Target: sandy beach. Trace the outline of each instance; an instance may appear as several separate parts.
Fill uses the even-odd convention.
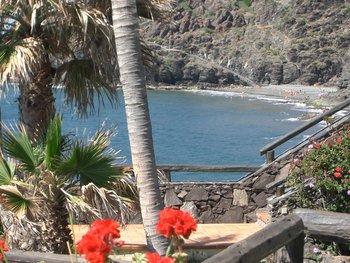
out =
[[[156,86],[150,86],[149,89],[166,90],[207,90],[229,92],[239,93],[241,97],[252,95],[262,95],[272,97],[282,98],[288,100],[299,101],[314,106],[325,107],[329,107],[337,104],[342,101],[336,95],[338,90],[337,87],[312,86],[296,85],[269,85],[257,87],[237,86],[232,85],[230,86],[212,86],[208,87],[204,86],[184,86],[180,85],[170,86],[165,86],[160,85]]]

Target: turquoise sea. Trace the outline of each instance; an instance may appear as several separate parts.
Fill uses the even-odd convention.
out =
[[[265,159],[258,154],[260,148],[295,128],[303,122],[299,119],[302,115],[313,110],[308,109],[304,104],[292,102],[277,98],[258,96],[241,96],[235,93],[192,90],[194,91],[149,91],[148,96],[153,130],[154,144],[157,164],[185,164],[240,165],[261,165]],[[121,91],[118,105],[114,108],[107,104],[99,109],[99,112],[84,119],[78,119],[73,109],[64,105],[62,91],[58,89],[55,93],[57,110],[64,114],[63,124],[65,132],[70,132],[78,136],[91,134],[104,123],[108,127],[116,129],[117,133],[112,139],[112,145],[114,149],[119,151],[120,163],[131,163],[122,93]],[[7,124],[15,124],[18,118],[17,95],[12,89],[8,92],[4,91],[0,101],[3,122]],[[211,181],[238,180],[243,174],[232,174],[222,173],[218,174],[202,173],[172,173],[172,179],[182,181]],[[316,130],[309,130],[278,149],[277,152],[281,152],[314,132]]]

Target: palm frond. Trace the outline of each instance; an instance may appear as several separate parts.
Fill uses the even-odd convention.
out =
[[[112,190],[108,190],[104,188],[100,188],[92,183],[89,184],[82,187],[82,199],[88,204],[92,207],[96,208],[99,212],[102,218],[111,218],[115,219],[119,221],[123,224],[127,223],[127,222],[131,215],[132,211],[133,203],[131,200],[121,196],[117,194],[117,192]]]
[[[62,189],[60,190],[63,192],[67,199],[67,203],[68,209],[71,213],[75,215],[74,218],[78,219],[78,221],[84,221],[87,219],[92,221],[98,219],[102,219],[102,215],[101,214],[98,210],[86,202],[85,202],[81,196],[74,195],[67,192]],[[84,219],[78,218],[82,216],[83,214],[85,218]]]
[[[62,141],[63,139],[61,133],[62,123],[62,119],[58,116],[53,119],[52,120],[46,133],[45,148],[45,163],[47,168],[51,171],[52,171],[57,167],[59,159],[61,155],[62,151]]]
[[[16,78],[20,82],[28,83],[32,81],[33,74],[37,68],[41,66],[45,58],[46,53],[42,44],[41,41],[31,37],[17,41],[4,43],[5,44],[0,45],[0,69],[2,84],[10,77]]]
[[[108,186],[110,182],[114,180],[119,176],[118,172],[113,163],[115,157],[110,155],[102,153],[100,148],[92,144],[88,145],[84,145],[78,142],[74,144],[69,156],[67,156],[65,160],[63,160],[58,168],[58,172],[62,175],[67,175],[72,181],[77,178],[79,179],[81,184],[84,185],[88,184],[91,182],[99,186]]]
[[[8,185],[10,184],[15,173],[15,165],[14,163],[10,161],[6,161],[5,159],[1,158],[0,161],[0,185]]]
[[[24,132],[20,132],[16,136],[8,127],[4,126],[2,142],[3,144],[3,148],[4,152],[12,158],[17,160],[20,162],[20,166],[24,168],[26,172],[34,173],[36,169],[40,163],[40,160],[38,154],[35,154],[35,151],[31,144],[29,137]]]
[[[79,113],[83,114],[87,114],[87,109],[94,110],[95,101],[93,100],[96,94],[99,102],[103,105],[105,100],[108,100],[112,106],[116,104],[117,96],[116,88],[108,82],[108,77],[104,78],[102,76],[109,76],[96,71],[94,61],[90,59],[75,59],[61,65],[57,70],[55,79],[57,84],[58,83],[64,86],[65,98],[68,103],[77,107]]]
[[[37,208],[33,201],[32,200],[27,198],[20,192],[18,190],[16,187],[8,185],[3,185],[1,186],[0,187],[0,192],[2,199],[2,205],[3,203],[5,209],[12,212],[18,216],[20,218],[21,218],[26,215],[29,219],[33,218],[36,212]]]

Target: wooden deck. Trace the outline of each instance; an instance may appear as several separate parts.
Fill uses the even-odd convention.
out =
[[[244,239],[263,228],[259,225],[254,223],[252,224],[199,224],[197,229],[185,243],[185,249],[223,249],[234,243]],[[142,224],[131,224],[121,230],[121,240],[125,241],[125,245],[122,246],[122,250],[146,250],[146,242],[144,230]],[[86,225],[75,225],[73,229],[76,241],[80,240],[83,234],[85,234],[90,227]]]

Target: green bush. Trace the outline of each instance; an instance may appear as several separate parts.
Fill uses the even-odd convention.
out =
[[[316,209],[323,209],[336,212],[350,212],[350,137],[346,135],[331,137],[322,143],[314,142],[309,145],[305,153],[295,158],[292,163],[288,182],[289,186],[294,186],[299,189],[299,193],[295,198],[299,207],[306,207]]]

